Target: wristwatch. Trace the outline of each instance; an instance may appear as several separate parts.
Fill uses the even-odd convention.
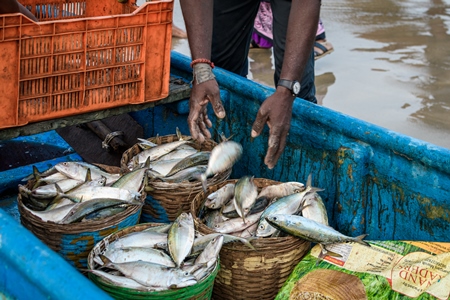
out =
[[[278,86],[282,86],[288,89],[292,92],[293,96],[298,96],[301,86],[299,82],[298,81],[294,81],[282,79],[281,78],[278,82]]]

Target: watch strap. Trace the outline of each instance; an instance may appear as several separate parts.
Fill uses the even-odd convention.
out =
[[[296,82],[297,81],[293,81],[284,79],[279,79],[277,86],[282,86],[290,90],[293,96],[297,96],[296,92],[295,94],[294,91],[294,85]]]

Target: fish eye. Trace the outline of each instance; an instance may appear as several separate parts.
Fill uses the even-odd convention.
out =
[[[258,227],[263,230],[264,228],[265,230],[265,228],[264,224],[262,224]]]
[[[187,271],[185,271],[184,274],[184,276],[189,276],[191,274]]]
[[[212,209],[215,208],[215,204],[211,204],[211,207]]]

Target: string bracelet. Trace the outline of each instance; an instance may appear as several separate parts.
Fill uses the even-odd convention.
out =
[[[203,58],[199,58],[194,60],[190,63],[190,65],[192,69],[194,65],[200,63],[205,63],[209,65],[210,65],[211,68],[214,68],[215,67],[213,62],[212,62],[208,59]]]

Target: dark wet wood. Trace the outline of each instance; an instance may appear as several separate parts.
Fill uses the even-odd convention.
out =
[[[66,127],[80,124],[97,120],[101,120],[110,117],[150,108],[163,104],[170,103],[189,98],[190,92],[190,88],[189,83],[174,77],[170,77],[170,87],[169,96],[163,99],[151,102],[140,104],[134,104],[93,112],[67,117],[38,122],[17,127],[2,129],[0,131],[0,140],[5,140],[14,138],[20,136],[25,136]]]
[[[129,114],[121,114],[121,115],[109,117],[102,120],[103,124],[112,131],[123,131],[124,133],[121,138],[125,144],[116,151],[109,151],[101,146],[104,138],[101,138],[95,133],[85,124],[75,125],[67,127],[56,129],[57,133],[74,149],[76,153],[82,157],[84,161],[91,163],[97,163],[106,165],[119,167],[121,158],[123,152],[138,142],[137,138],[143,138],[144,133],[142,128]]]
[[[123,131],[113,131],[100,120],[97,120],[86,123],[86,126],[92,131],[103,141],[102,146],[104,149],[118,151],[122,148],[126,148],[126,143],[122,140],[120,136]],[[119,135],[114,136],[107,139],[107,137],[114,132],[119,133]]]

